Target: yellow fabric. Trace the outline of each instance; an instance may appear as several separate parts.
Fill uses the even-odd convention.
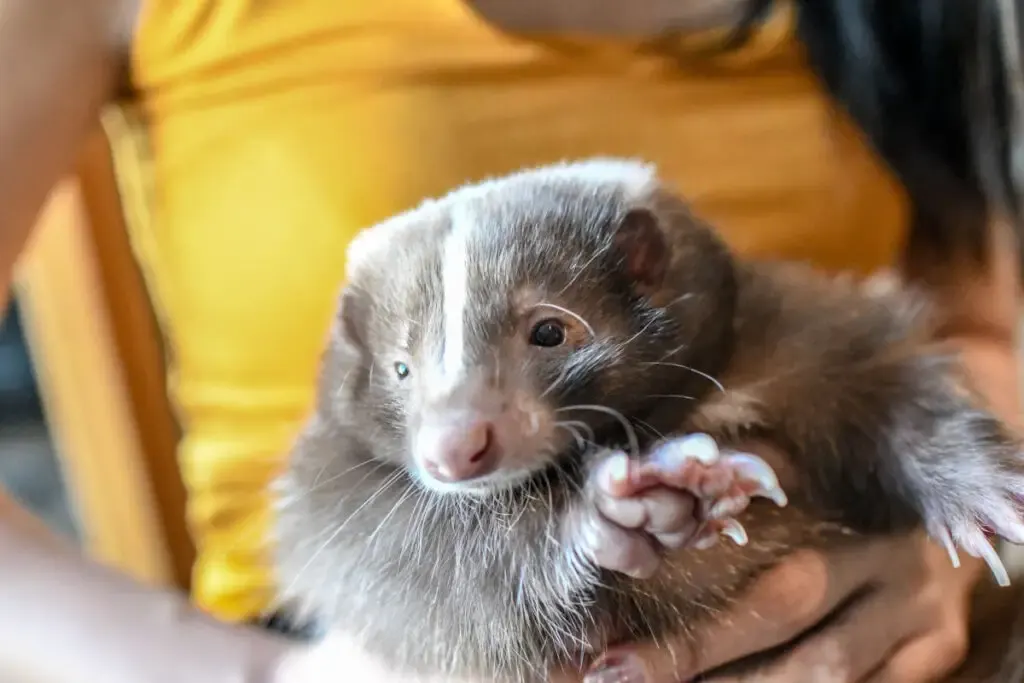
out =
[[[269,517],[264,486],[280,464],[310,404],[318,357],[343,271],[345,245],[360,228],[465,181],[544,162],[595,155],[622,155],[652,159],[743,252],[812,259],[825,266],[864,269],[889,263],[901,238],[905,207],[900,193],[829,107],[803,64],[784,12],[753,44],[728,57],[670,57],[628,41],[522,38],[495,30],[457,0],[148,0],[134,50],[133,77],[147,121],[149,210],[132,222],[134,240],[170,342],[172,389],[186,432],[180,460],[190,495],[190,521],[200,550],[194,582],[197,602],[226,619],[249,618],[267,607],[271,592],[265,541]]]

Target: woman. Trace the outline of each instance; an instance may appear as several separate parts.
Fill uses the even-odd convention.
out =
[[[194,600],[226,623],[256,622],[272,601],[264,538],[268,522],[264,490],[311,401],[317,357],[343,271],[344,246],[358,229],[463,181],[562,158],[606,154],[638,156],[655,161],[740,252],[811,260],[824,267],[867,270],[894,264],[935,292],[948,311],[947,334],[960,340],[971,371],[993,405],[1010,419],[1020,415],[1014,333],[1021,292],[1018,236],[1003,217],[1020,215],[1009,168],[1009,99],[1003,51],[980,49],[998,43],[997,0],[962,3],[728,0],[639,0],[630,4],[589,0],[386,0],[376,4],[323,0],[5,0],[0,6],[0,249],[4,286],[46,193],[69,165],[100,107],[120,96],[141,110],[154,183],[132,235],[173,352],[172,396],[186,425],[181,458],[198,549]],[[772,665],[770,681],[814,681],[815,666],[829,665],[839,681],[930,682],[957,665],[965,649],[966,597],[981,571],[975,561],[957,572],[933,545],[918,538],[876,544],[847,555],[799,554],[762,579],[695,651],[640,649],[605,672],[610,680],[643,673],[654,683],[679,680],[808,634]],[[148,593],[50,546],[13,508],[0,532],[0,661],[49,667],[47,680],[212,681],[395,680],[344,641],[307,649],[245,627],[218,625],[183,607],[168,616],[176,597]],[[110,626],[81,635],[73,625],[101,615]],[[826,94],[846,106],[878,156]],[[842,618],[825,620],[840,605]]]

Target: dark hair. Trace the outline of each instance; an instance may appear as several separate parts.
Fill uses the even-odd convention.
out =
[[[798,37],[805,44],[811,65],[835,100],[851,115],[906,188],[913,206],[909,248],[917,254],[946,261],[967,257],[980,261],[991,237],[988,227],[994,214],[1001,213],[1012,220],[1024,263],[1024,220],[1022,216],[1021,177],[1016,177],[1012,159],[1016,145],[1019,175],[1023,141],[1022,85],[1011,78],[1010,46],[1021,44],[1021,0],[796,0]],[[736,38],[741,40],[776,0],[753,0]],[[1012,27],[1006,17],[1009,10],[1017,10]]]

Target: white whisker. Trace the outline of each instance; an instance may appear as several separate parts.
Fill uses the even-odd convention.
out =
[[[665,436],[650,424],[642,420],[637,419],[636,422],[646,429],[654,435],[664,440]]]
[[[392,508],[384,517],[366,540],[365,542],[367,549],[371,548],[377,535],[404,502],[417,491],[414,487],[409,487],[392,507]]]
[[[565,429],[573,436],[576,442],[578,448],[583,449],[585,442],[581,434],[580,434],[572,427],[567,423],[556,422],[555,426]]]
[[[660,361],[644,363],[644,365],[662,365],[686,370],[703,378],[714,384],[720,392],[725,393],[724,386],[716,379],[710,375],[701,371],[686,365],[675,363]]]
[[[562,421],[562,424],[571,425],[579,428],[585,430],[589,437],[588,441],[594,442],[596,438],[594,431],[589,425],[582,421]]]
[[[661,357],[660,361],[665,361],[666,358],[672,357],[683,351],[688,347],[688,343],[684,343],[670,350],[665,354]]]
[[[561,312],[574,318],[586,328],[591,338],[595,338],[596,336],[594,329],[582,316],[566,308],[547,302],[542,302],[535,305],[535,307],[540,307],[542,306],[551,308]]]
[[[345,389],[346,384],[354,369],[349,369],[346,373],[333,392],[334,397],[339,400],[343,397],[343,393]]]
[[[569,365],[565,364],[562,368],[559,374],[551,384],[541,393],[539,398],[544,398],[564,381],[567,377],[569,373]]]
[[[382,484],[379,488],[338,526],[320,546],[303,566],[296,573],[292,581],[282,594],[286,595],[291,593],[299,579],[308,569],[324,550],[336,539],[347,526],[350,521],[355,518],[358,514],[386,491],[394,483],[401,479],[403,470],[395,470]]]
[[[656,317],[650,317],[641,329],[620,345],[623,349],[628,346],[638,339],[651,327],[661,321]]]
[[[305,495],[310,494],[331,483],[363,467],[373,464],[377,465],[377,469],[383,464],[371,459],[368,459],[364,461],[346,469],[339,473],[333,475],[321,482],[320,476],[326,471],[327,465],[322,468],[310,487],[302,493]]]
[[[596,251],[579,269],[575,275],[570,280],[558,293],[560,295],[569,289],[586,271],[589,266],[604,253],[600,251]]]
[[[619,412],[606,406],[596,405],[584,405],[580,404],[557,409],[557,412],[573,410],[591,410],[607,414],[615,418],[624,427],[629,444],[632,456],[637,457],[640,451],[637,437],[634,429],[627,419]]]

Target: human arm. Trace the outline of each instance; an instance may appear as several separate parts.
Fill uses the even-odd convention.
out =
[[[198,611],[179,593],[140,586],[114,571],[85,560],[76,549],[49,534],[40,522],[0,495],[0,680],[30,683],[193,683],[336,683],[344,679],[374,683],[457,683],[450,680],[417,680],[390,672],[383,663],[371,659],[353,642],[339,635],[311,645],[299,645],[257,629],[222,623]]]
[[[139,586],[115,572],[87,561],[72,547],[49,535],[39,523],[6,499],[0,503],[0,679],[48,683],[136,683],[141,680],[157,683],[195,682],[226,683],[303,683],[317,678],[282,678],[281,664],[292,645],[262,632],[220,624],[189,606],[182,595]]]
[[[46,682],[154,680],[149,673],[138,668],[151,663],[168,672],[181,664],[183,680],[238,680],[243,663],[252,661],[254,669],[270,670],[269,663],[284,647],[259,633],[240,636],[188,609],[177,595],[145,589],[80,557],[8,499],[0,498],[0,678],[27,678]],[[111,0],[0,0],[0,283],[0,303],[8,300],[13,268],[52,185],[71,168],[82,141],[98,119],[100,108],[117,90],[135,10],[134,3]],[[159,667],[161,656],[175,663]]]
[[[134,10],[125,0],[88,0],[73,3],[62,0],[0,0],[0,181],[0,302],[8,302],[12,271],[45,200],[55,183],[72,168],[82,141],[98,119],[100,108],[116,93],[123,64],[123,56]]]
[[[309,652],[256,629],[223,625],[201,613],[174,591],[148,589],[83,557],[76,549],[55,538],[0,491],[0,680],[48,683],[140,682],[237,683],[313,683],[337,678],[337,667],[301,669],[312,657]],[[13,268],[53,184],[72,169],[83,138],[96,126],[101,107],[124,87],[129,42],[137,10],[136,0],[0,0],[0,304],[8,301]],[[370,682],[390,680],[361,670],[370,664],[350,648],[345,673]]]

